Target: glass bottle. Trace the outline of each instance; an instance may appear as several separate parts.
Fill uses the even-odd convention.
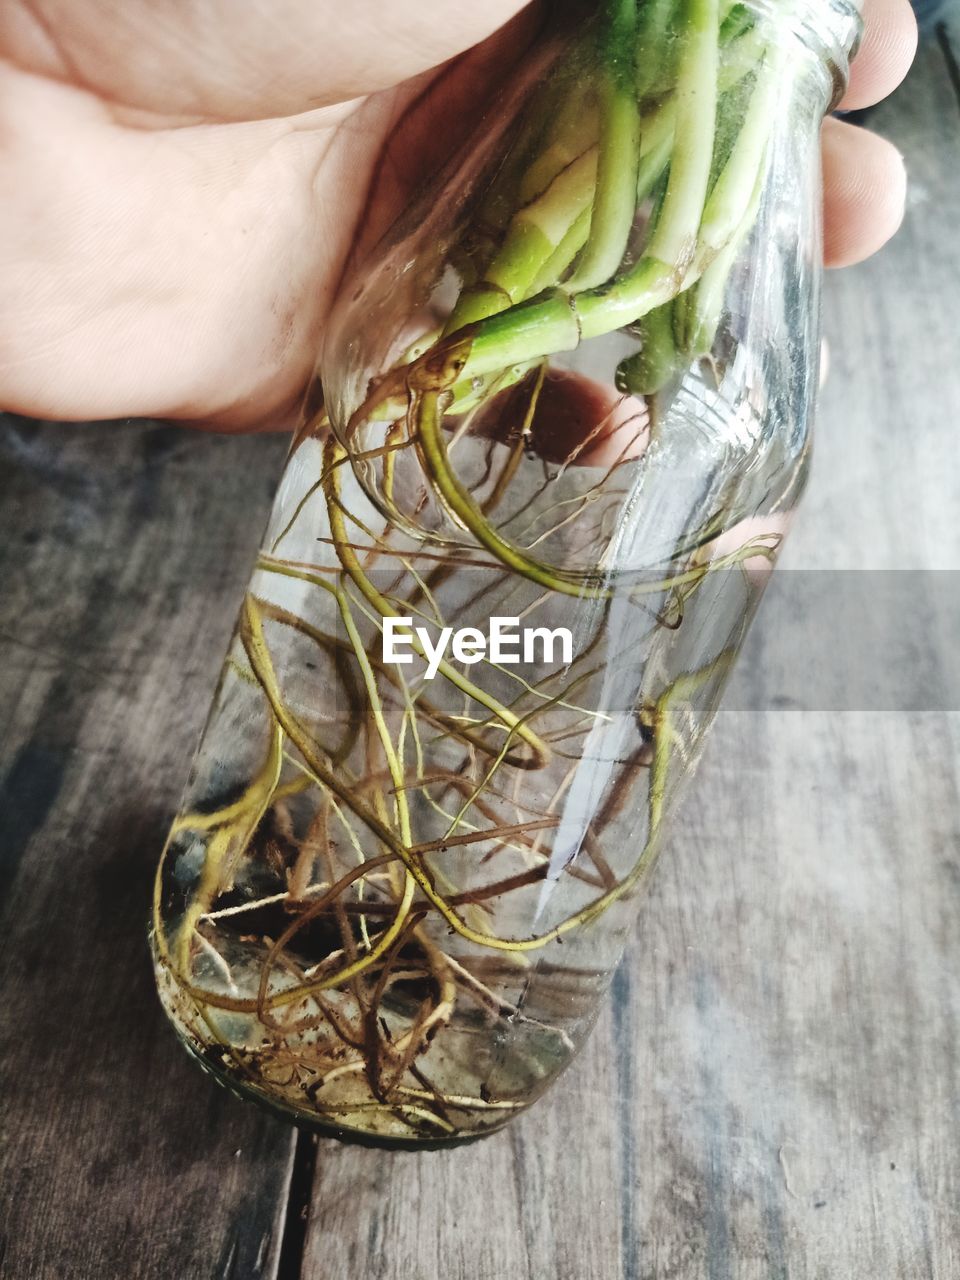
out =
[[[317,366],[324,407],[307,414],[293,446],[184,800],[158,869],[152,941],[162,1002],[185,1043],[221,1080],[299,1121],[339,1134],[420,1144],[453,1141],[493,1131],[537,1098],[579,1050],[592,1024],[636,913],[636,901],[802,489],[817,376],[820,262],[819,121],[842,89],[859,18],[845,0],[609,0],[554,9],[513,88],[488,113],[472,142],[343,285]]]

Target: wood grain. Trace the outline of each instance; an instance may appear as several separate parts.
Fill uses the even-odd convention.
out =
[[[793,709],[740,697],[720,717],[697,784],[639,915],[637,935],[594,1036],[578,1062],[534,1111],[488,1141],[444,1153],[390,1153],[302,1138],[219,1090],[186,1061],[155,1002],[144,937],[152,869],[197,736],[282,455],[282,441],[209,438],[150,427],[39,427],[8,421],[0,436],[0,1044],[0,1275],[16,1280],[113,1276],[331,1280],[952,1280],[960,1274],[960,993],[960,710]],[[786,563],[802,569],[960,569],[960,481],[955,459],[960,383],[950,338],[960,285],[955,225],[960,199],[960,109],[942,43],[926,47],[908,84],[871,122],[905,151],[913,188],[900,239],[870,264],[828,280],[825,315],[832,351],[814,478]],[[782,654],[782,615],[771,612],[754,633],[746,673],[769,687]],[[948,625],[929,634],[928,645],[956,646]]]
[[[0,1153],[0,1273],[14,1280],[73,1277],[254,1277],[275,1275],[292,1134],[205,1082],[172,1037],[154,992],[145,935],[153,868],[198,735],[283,449],[282,442],[215,439],[155,428],[30,426],[7,421],[0,437],[0,845],[3,886],[0,943],[0,1104],[4,1129]]]

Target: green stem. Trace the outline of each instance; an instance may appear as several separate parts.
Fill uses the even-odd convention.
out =
[[[681,298],[653,310],[643,319],[640,337],[640,348],[635,354],[624,359],[616,370],[616,386],[625,394],[648,396],[653,395],[665,386],[677,369],[677,350],[674,340],[674,308],[681,302]]]
[[[641,98],[656,91],[669,76],[672,68],[672,54],[670,34],[674,12],[675,0],[645,0],[641,7],[639,27],[635,53],[636,69],[636,93]]]
[[[590,205],[596,184],[597,154],[596,148],[589,148],[559,174],[547,190],[518,213],[510,224],[504,243],[478,284],[463,290],[444,330],[446,335],[455,332],[465,325],[505,310],[526,296],[533,281],[562,242],[571,226]]]
[[[561,173],[585,151],[596,144],[598,131],[596,103],[591,100],[589,90],[570,96],[557,117],[554,140],[533,160],[519,184],[519,206],[525,206],[540,197]]]
[[[751,203],[763,163],[770,133],[770,124],[780,90],[783,59],[781,47],[772,45],[767,49],[756,75],[750,99],[739,133],[707,202],[700,227],[700,240],[707,249],[719,251],[728,243],[742,223]]]
[[[563,294],[540,298],[478,323],[463,371],[464,378],[480,376],[507,365],[575,349],[582,339],[599,336],[630,324],[666,302],[696,277],[706,264],[696,262],[697,234],[706,198],[713,155],[717,100],[718,30],[718,0],[685,0],[676,96],[676,123],[667,189],[646,252],[634,268],[608,285],[573,296]]]
[[[663,262],[680,265],[692,260],[708,185],[713,154],[716,114],[718,59],[718,0],[685,0],[683,7],[682,45],[677,76],[675,140],[666,195],[645,255]]]
[[[569,288],[575,291],[596,286],[611,278],[622,261],[636,209],[640,142],[640,122],[634,78],[632,52],[636,43],[637,9],[636,0],[607,0],[608,14],[601,33],[604,73],[600,91],[601,121],[598,168],[589,239]]]
[[[682,313],[682,327],[675,329],[678,343],[689,361],[707,353],[712,347],[722,314],[724,301],[731,271],[738,254],[755,221],[763,186],[760,173],[739,226],[702,275],[696,286],[677,301],[686,303]]]

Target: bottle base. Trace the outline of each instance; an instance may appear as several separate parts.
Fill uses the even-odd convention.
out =
[[[440,1150],[473,1144],[503,1129],[513,1116],[499,1124],[487,1127],[482,1130],[430,1137],[424,1136],[398,1136],[304,1111],[283,1101],[252,1082],[239,1079],[234,1069],[227,1068],[216,1060],[218,1054],[211,1049],[201,1049],[180,1027],[174,1026],[178,1039],[193,1060],[219,1085],[241,1101],[252,1103],[276,1118],[292,1125],[301,1131],[347,1144],[385,1150]]]
[[[201,1006],[157,957],[156,974],[162,1006],[187,1051],[215,1080],[243,1100],[249,1100],[302,1129],[343,1141],[403,1149],[441,1148],[472,1141],[499,1130],[536,1100],[550,1078],[542,1079],[540,1089],[508,1098],[485,1098],[482,1084],[468,1095],[453,1087],[444,1092],[419,1069],[410,1084],[393,1083],[380,1093],[360,1060],[328,1066],[327,1070],[296,1071],[279,1056],[263,1049],[249,1032],[260,1025],[244,1017],[228,1027],[213,1023],[210,1011]],[[462,1062],[454,1077],[444,1080],[449,1085],[467,1081]]]

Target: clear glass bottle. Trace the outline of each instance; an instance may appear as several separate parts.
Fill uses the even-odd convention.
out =
[[[820,260],[819,121],[843,84],[859,19],[845,0],[610,0],[554,11],[515,86],[485,118],[475,139],[346,282],[318,363],[325,405],[298,432],[185,797],[158,870],[152,939],[161,998],[184,1042],[223,1081],[297,1119],[332,1132],[416,1143],[460,1140],[496,1129],[540,1095],[583,1044],[620,955],[670,810],[691,768],[803,483],[817,375]]]

